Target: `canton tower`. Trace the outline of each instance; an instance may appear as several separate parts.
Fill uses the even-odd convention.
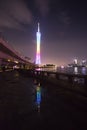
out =
[[[40,28],[40,24],[38,22],[38,31],[36,33],[37,42],[36,53],[36,64],[39,65],[41,64],[40,55],[40,41],[41,37]]]

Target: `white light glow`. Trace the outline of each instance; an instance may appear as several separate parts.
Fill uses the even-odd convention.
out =
[[[77,74],[78,72],[78,67],[74,67],[74,73]]]
[[[78,60],[76,59],[74,59],[74,63],[77,64],[78,62]]]

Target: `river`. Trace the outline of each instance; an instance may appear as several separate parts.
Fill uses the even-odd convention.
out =
[[[19,130],[19,129],[24,130],[36,130],[34,129],[41,130],[54,129],[63,130],[67,129],[68,130],[75,130],[79,129],[80,130],[87,129],[87,97],[78,93],[70,91],[64,88],[59,87],[61,86],[56,86],[49,83],[49,84],[39,80],[33,78],[33,79],[27,76],[20,75],[17,71],[11,71],[13,72],[8,72],[0,73],[0,122],[0,130],[4,129]]]

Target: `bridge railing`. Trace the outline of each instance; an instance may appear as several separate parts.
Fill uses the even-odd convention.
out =
[[[86,85],[87,85],[87,75],[77,74],[62,73],[58,72],[47,71],[33,70],[28,70],[24,73],[27,74],[28,74],[33,77],[37,77],[43,79],[48,79],[52,78],[56,79],[60,81],[65,81],[69,83],[72,83],[70,84],[77,82],[75,83],[80,83]]]

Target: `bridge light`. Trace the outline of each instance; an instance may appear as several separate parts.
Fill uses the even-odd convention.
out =
[[[10,62],[12,60],[9,59],[6,61]]]
[[[18,64],[20,62],[17,61],[13,61]]]

